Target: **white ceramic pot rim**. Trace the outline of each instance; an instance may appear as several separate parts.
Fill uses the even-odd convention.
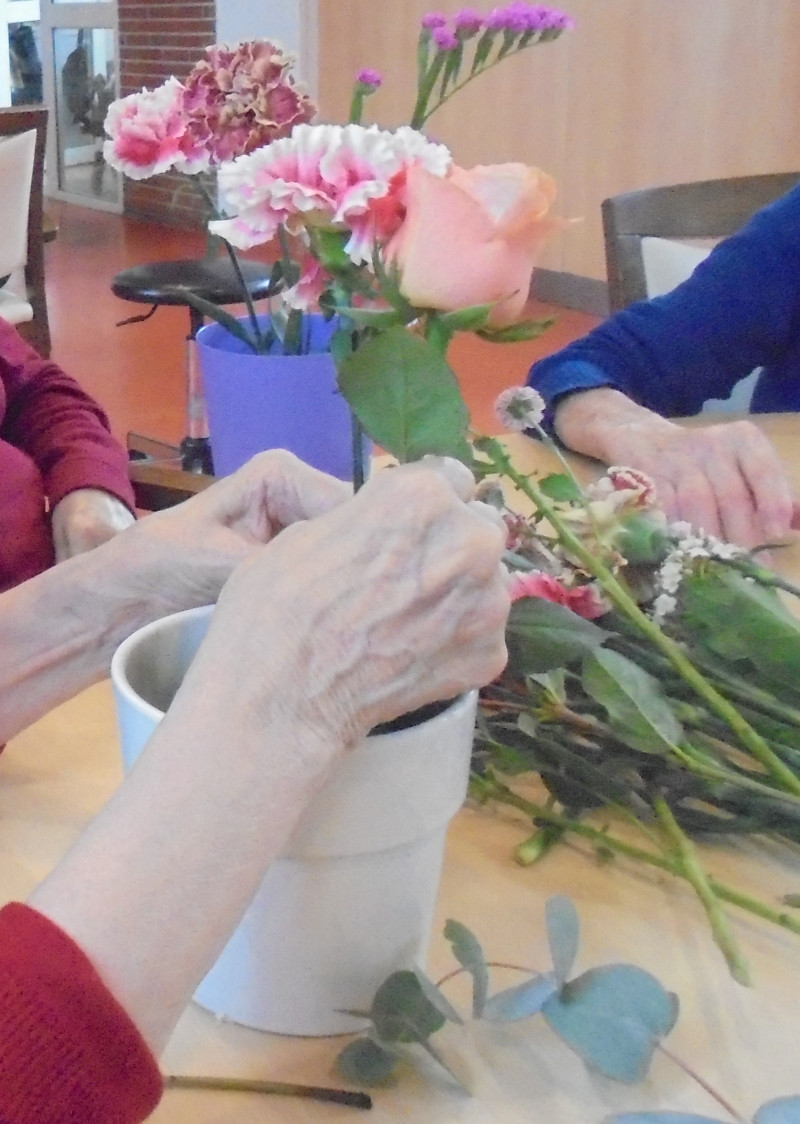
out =
[[[128,679],[127,668],[131,653],[153,634],[161,631],[165,621],[174,621],[198,619],[212,615],[215,605],[204,605],[168,614],[159,618],[140,628],[125,639],[114,652],[110,666],[110,675],[116,689],[128,704],[136,707],[147,717],[157,723],[164,715],[164,711],[143,699],[131,686]]]

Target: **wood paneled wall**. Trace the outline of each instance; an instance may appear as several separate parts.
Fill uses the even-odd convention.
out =
[[[605,278],[599,208],[604,197],[642,186],[800,168],[800,2],[791,0],[563,0],[559,4],[574,16],[578,27],[554,42],[527,51],[479,79],[432,120],[430,132],[450,146],[458,162],[465,165],[516,160],[538,165],[555,175],[560,185],[558,213],[583,220],[546,249],[541,266],[594,279]],[[372,119],[391,127],[407,120],[413,98],[414,52],[419,18],[427,10],[455,11],[464,5],[453,0],[320,0],[320,96],[323,117],[340,122],[346,120],[353,74],[366,65],[382,71],[386,82],[367,107]]]

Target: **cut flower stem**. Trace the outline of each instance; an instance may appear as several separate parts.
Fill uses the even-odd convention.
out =
[[[800,795],[800,779],[773,751],[762,737],[742,716],[736,708],[697,669],[679,645],[662,631],[660,627],[640,609],[633,597],[607,566],[593,555],[561,518],[557,510],[533,478],[518,471],[498,440],[484,437],[476,444],[480,451],[489,456],[497,473],[508,478],[536,507],[556,531],[561,542],[601,584],[605,593],[612,602],[666,657],[678,673],[710,707],[734,732],[741,742],[787,791]]]

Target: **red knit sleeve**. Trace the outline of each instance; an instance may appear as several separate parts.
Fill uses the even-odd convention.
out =
[[[127,453],[111,434],[108,419],[98,403],[53,361],[42,359],[11,325],[0,318],[0,374],[6,401],[5,417],[1,418],[3,439],[26,453],[35,463],[44,481],[45,491],[53,507],[69,492],[82,488],[96,488],[107,491],[133,509],[134,497],[128,474]]]
[[[100,978],[84,953],[64,932],[37,911],[14,902],[0,910],[0,1121],[4,1124],[138,1124],[155,1109],[164,1087],[157,1063],[134,1025]]]

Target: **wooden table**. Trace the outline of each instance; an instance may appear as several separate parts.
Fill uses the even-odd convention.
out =
[[[667,1046],[714,1085],[748,1118],[765,1099],[800,1092],[797,1052],[800,939],[747,916],[735,915],[735,930],[751,960],[755,986],[746,990],[731,980],[691,893],[665,876],[620,864],[600,869],[576,846],[561,846],[537,867],[521,869],[510,856],[524,829],[511,813],[465,808],[451,828],[429,968],[434,976],[444,974],[453,964],[440,930],[448,916],[464,922],[478,935],[492,958],[546,969],[543,905],[550,894],[565,893],[577,903],[585,930],[578,968],[621,960],[647,967],[680,996],[683,1011]],[[439,1076],[405,1072],[395,1088],[375,1092],[371,1120],[378,1124],[598,1124],[609,1111],[662,1108],[725,1117],[717,1105],[666,1056],[657,1056],[647,1083],[629,1088],[591,1075],[539,1020],[507,1028],[482,1026],[460,1031],[473,1045],[462,1057],[474,1094],[468,1097]],[[0,900],[24,897],[55,862],[120,781],[121,773],[110,688],[103,683],[61,707],[14,740],[0,759]],[[192,1004],[182,1017],[163,1060],[166,1072],[206,1073],[340,1085],[330,1066],[344,1039],[293,1039],[264,1034],[221,1022]],[[160,1124],[321,1124],[358,1116],[357,1110],[285,1098],[175,1090],[167,1093],[152,1119]],[[704,848],[704,859],[711,872],[765,899],[800,890],[800,858],[772,844],[727,844]],[[800,419],[788,417],[764,421],[796,477],[800,494],[800,460],[796,453]],[[542,450],[532,443],[512,441],[520,464],[544,463]],[[787,551],[780,568],[800,576],[798,547]],[[511,983],[511,976],[497,975],[497,988]]]

